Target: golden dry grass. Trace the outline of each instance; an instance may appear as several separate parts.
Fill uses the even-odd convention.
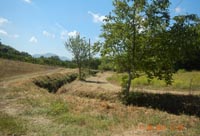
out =
[[[55,67],[42,65],[34,64],[23,62],[11,60],[3,59],[0,58],[0,81],[4,80],[5,78],[19,75],[23,75],[24,74],[38,72],[48,70],[55,69]]]
[[[49,72],[48,70],[43,73],[40,72],[33,75],[25,74],[23,77],[19,76],[14,79],[10,79],[5,82],[1,82],[1,84],[7,84],[4,87],[0,86],[0,118],[2,122],[0,124],[0,135],[26,135],[30,136],[37,135],[43,135],[58,136],[62,135],[75,136],[91,136],[95,135],[100,136],[107,136],[111,135],[118,136],[124,135],[125,136],[142,136],[146,135],[150,136],[163,135],[178,135],[182,136],[187,135],[194,136],[198,136],[200,132],[200,120],[198,117],[183,115],[175,115],[155,109],[124,105],[118,101],[111,101],[118,98],[112,96],[120,91],[115,87],[106,82],[106,76],[100,75],[88,79],[88,81],[96,81],[86,83],[82,82],[81,86],[77,87],[73,87],[73,85],[77,85],[81,81],[76,81],[71,85],[71,89],[78,89],[76,90],[69,90],[64,93],[53,94],[44,89],[37,86],[32,82],[34,78],[45,75],[57,75],[55,73],[64,74],[75,70],[64,69],[60,69]],[[102,99],[99,96],[102,92],[104,96],[108,95],[107,99]],[[88,97],[84,94],[91,94],[95,97]],[[94,86],[101,87],[98,91]],[[12,126],[18,126],[14,130]],[[78,92],[83,94],[78,96]]]

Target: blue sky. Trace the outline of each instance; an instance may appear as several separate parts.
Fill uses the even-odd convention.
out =
[[[10,45],[18,50],[27,52],[31,54],[37,54],[52,53],[70,58],[72,57],[70,53],[65,49],[64,44],[68,36],[72,36],[79,32],[81,36],[91,39],[92,43],[99,39],[97,38],[101,32],[101,27],[104,16],[108,14],[113,8],[112,4],[112,0],[0,0],[0,36],[1,42]],[[181,14],[190,13],[194,13],[200,15],[200,0],[171,0],[170,12],[172,16]]]

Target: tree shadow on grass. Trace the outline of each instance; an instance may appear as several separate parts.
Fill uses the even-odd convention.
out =
[[[84,80],[84,82],[88,83],[101,84],[107,84],[107,82],[97,81],[88,80]]]
[[[183,114],[189,115],[193,115],[199,117],[200,117],[200,96],[188,95],[182,95],[168,94],[170,93],[164,94],[158,94],[142,92],[131,92],[130,95],[127,100],[127,104],[130,105],[142,106],[143,107],[148,107],[161,110],[170,113],[178,115]]]

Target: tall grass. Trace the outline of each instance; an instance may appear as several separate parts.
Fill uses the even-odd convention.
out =
[[[156,78],[154,78],[151,80],[148,79],[147,76],[144,75],[140,77],[133,79],[131,85],[133,86],[131,87],[140,88],[156,89],[163,90],[177,90],[192,91],[196,91],[200,90],[200,72],[198,71],[194,71],[188,72],[183,70],[179,70],[178,72],[173,75],[173,81],[171,86],[167,86],[164,80],[159,80]],[[123,78],[127,75],[125,74],[114,74],[113,76],[108,78],[108,82],[109,81],[116,84],[121,85]]]
[[[0,135],[22,135],[26,133],[26,130],[25,121],[24,121],[19,118],[11,116],[2,112],[0,112]]]

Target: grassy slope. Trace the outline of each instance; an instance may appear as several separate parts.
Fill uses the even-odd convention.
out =
[[[37,86],[30,80],[23,80],[19,77],[16,85],[11,82],[11,86],[7,86],[6,88],[0,87],[0,135],[48,135],[52,136],[59,135],[73,136],[114,135],[124,135],[131,136],[129,135],[141,136],[146,135],[150,136],[159,135],[184,135],[197,136],[200,132],[200,122],[199,118],[193,116],[179,115],[172,115],[162,111],[131,106],[125,106],[118,102],[114,103],[109,102],[109,100],[105,101],[102,100],[76,96],[76,94],[54,94],[48,93],[48,91]],[[68,70],[58,71],[63,74]]]
[[[24,62],[16,61],[11,60],[3,59],[0,58],[0,81],[1,81],[6,78],[9,77],[16,76],[28,73],[32,73],[42,71],[48,70],[55,69],[55,67],[42,65],[28,63]]]

